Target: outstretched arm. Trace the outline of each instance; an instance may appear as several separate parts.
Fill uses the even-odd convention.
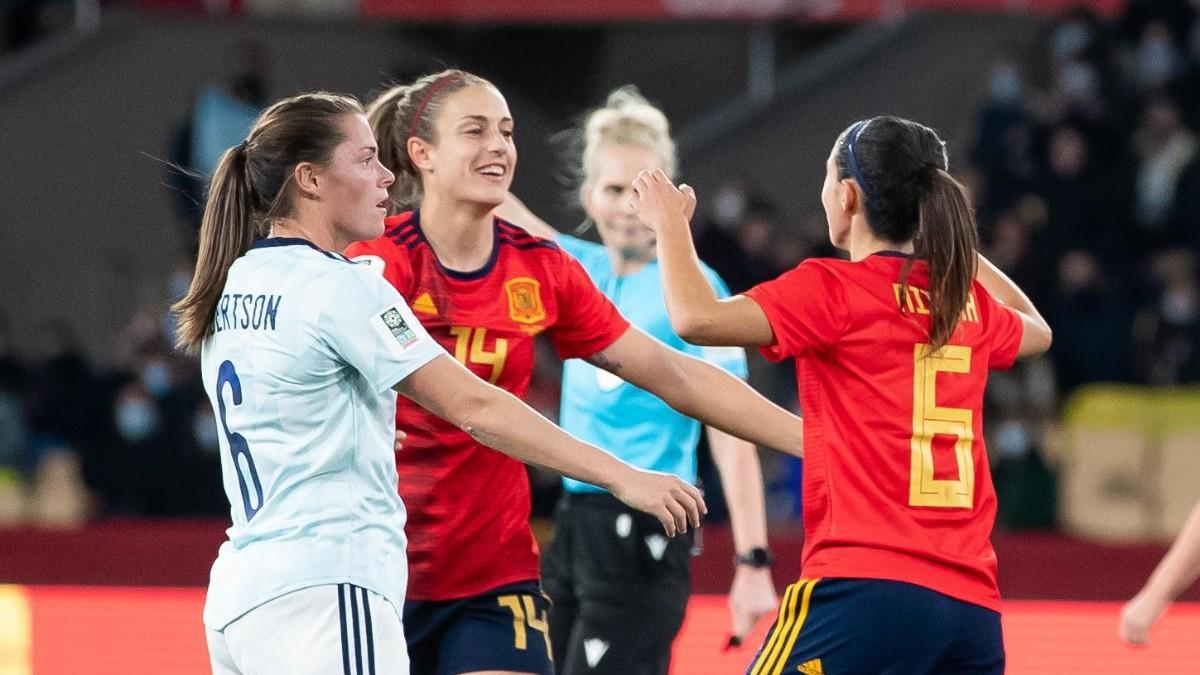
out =
[[[659,397],[677,411],[739,438],[797,456],[802,456],[802,421],[768,400],[744,382],[718,367],[666,346],[635,327],[630,327],[610,346],[588,357],[588,361]]]
[[[1198,501],[1181,531],[1140,592],[1124,606],[1121,615],[1119,632],[1122,639],[1132,644],[1139,645],[1148,642],[1150,630],[1178,595],[1194,583],[1200,575],[1200,501]]]
[[[633,183],[640,220],[657,233],[657,251],[667,310],[676,333],[693,344],[756,347],[772,344],[773,334],[767,316],[756,302],[742,295],[720,300],[705,278],[692,240],[688,218],[695,206],[695,196],[690,187],[676,188],[662,171],[649,172],[643,171]]]
[[[756,548],[768,548],[763,478],[756,446],[708,426],[707,435],[714,462],[719,472],[730,516],[735,550],[739,554],[745,554]],[[736,568],[729,596],[729,605],[732,622],[732,635],[742,638],[752,630],[757,621],[777,609],[778,601],[769,568],[757,568],[739,564]]]
[[[395,385],[399,392],[436,415],[453,423],[478,441],[524,462],[549,468],[582,481],[603,487],[628,505],[656,516],[670,535],[687,530],[688,524],[698,526],[700,514],[707,509],[696,487],[667,474],[639,470],[594,446],[584,443],[557,427],[509,393],[485,382],[447,355],[440,355]]]

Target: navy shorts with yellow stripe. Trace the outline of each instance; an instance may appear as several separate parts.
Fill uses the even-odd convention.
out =
[[[799,581],[786,589],[777,619],[746,675],[914,675],[941,674],[1001,675],[1006,663],[999,612],[965,602],[920,586],[897,581],[864,579],[831,578]]]
[[[413,675],[453,675],[466,672],[496,670],[547,675],[553,674],[549,635],[548,618],[550,604],[537,582],[532,580],[507,585],[475,596],[447,601],[405,601],[403,623]]]

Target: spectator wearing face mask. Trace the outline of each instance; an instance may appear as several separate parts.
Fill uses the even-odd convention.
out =
[[[1197,141],[1195,136],[1183,123],[1177,103],[1166,95],[1157,95],[1150,98],[1144,106],[1140,124],[1133,138],[1133,148],[1138,159],[1134,208],[1135,223],[1138,229],[1138,239],[1145,248],[1159,248],[1180,243],[1182,233],[1174,230],[1171,218],[1181,178],[1197,156]],[[1183,228],[1193,227],[1195,223],[1184,223]]]
[[[984,214],[993,214],[1008,208],[1021,195],[1033,189],[1036,184],[1037,162],[1034,155],[1032,122],[1025,108],[1026,83],[1016,60],[1006,55],[996,60],[991,67],[988,82],[988,95],[977,113],[975,143],[971,153],[972,164],[982,173],[984,184],[983,199],[979,207]]]
[[[1060,260],[1057,288],[1051,302],[1052,320],[1055,327],[1055,342],[1050,352],[1064,394],[1082,384],[1096,382],[1128,381],[1130,377],[1130,338],[1131,312],[1116,280],[1107,274],[1094,254],[1083,250],[1073,250],[1064,254]]]
[[[1155,20],[1145,24],[1139,41],[1133,51],[1129,66],[1129,79],[1139,91],[1145,92],[1168,89],[1181,74],[1184,65],[1182,56],[1169,25],[1164,20]]]
[[[1135,328],[1138,347],[1135,351],[1139,358],[1139,376],[1149,385],[1164,386],[1200,382],[1200,285],[1197,280],[1196,257],[1194,251],[1172,250],[1158,254],[1152,261],[1150,271],[1154,288],[1152,299],[1139,311]]]

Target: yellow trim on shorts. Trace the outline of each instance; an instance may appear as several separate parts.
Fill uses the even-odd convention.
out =
[[[813,580],[804,588],[798,619],[792,628],[785,647],[782,652],[783,657],[779,661],[770,675],[782,675],[787,659],[790,655],[807,616],[810,606],[810,599],[813,591],[818,580]]]
[[[798,617],[797,608],[797,600],[810,582],[804,578],[797,582],[788,586],[783,597],[775,624],[769,636],[751,670],[749,675],[766,675],[774,670],[774,664],[779,659],[785,638],[790,632],[797,619],[803,620],[802,616]],[[809,592],[804,592],[804,610],[807,610]],[[787,662],[785,657],[780,663]]]

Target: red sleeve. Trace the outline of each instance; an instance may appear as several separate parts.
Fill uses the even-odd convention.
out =
[[[983,306],[985,333],[991,345],[988,367],[994,370],[1006,370],[1014,364],[1018,354],[1024,328],[1023,321],[1017,312],[995,300],[981,285],[976,284],[976,294]]]
[[[747,291],[745,295],[758,303],[767,317],[773,332],[773,344],[760,349],[767,359],[777,361],[790,357],[798,357],[810,351],[821,351],[838,341],[844,332],[848,316],[843,288],[836,274],[827,266],[816,260],[808,260],[777,278],[763,283]]]
[[[629,328],[629,323],[606,296],[597,288],[580,263],[568,254],[560,250],[560,263],[559,278],[554,285],[559,313],[556,324],[547,332],[562,359],[586,357],[605,349],[617,340]]]
[[[380,238],[352,243],[344,252],[345,256],[361,264],[365,264],[380,272],[385,279],[403,295],[406,301],[412,300],[405,295],[409,290],[410,269],[406,255],[402,255],[403,249],[386,238]]]

